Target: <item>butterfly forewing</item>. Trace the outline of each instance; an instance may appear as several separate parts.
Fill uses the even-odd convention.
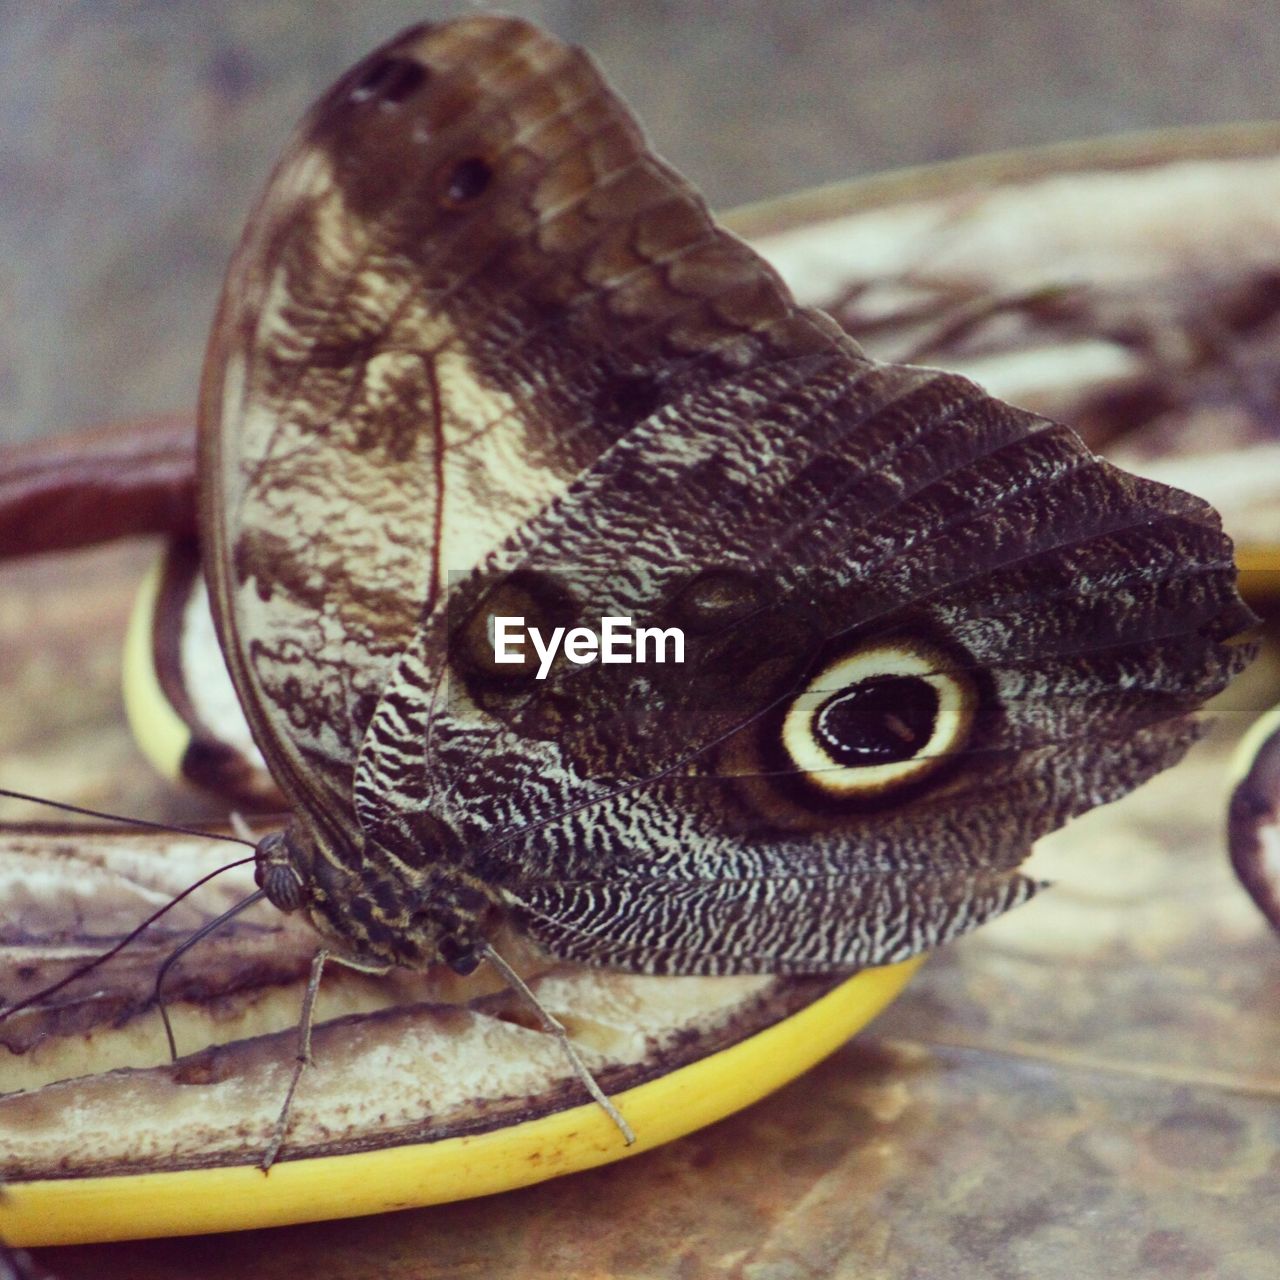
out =
[[[321,812],[349,836],[350,769],[388,670],[451,571],[467,570],[637,422],[686,386],[780,350],[843,342],[826,318],[798,316],[773,272],[712,222],[697,194],[649,152],[637,127],[585,55],[518,21],[479,18],[409,31],[355,67],[306,117],[268,186],[230,270],[206,365],[201,412],[202,519],[216,617],[237,688],[271,766],[303,819]]]

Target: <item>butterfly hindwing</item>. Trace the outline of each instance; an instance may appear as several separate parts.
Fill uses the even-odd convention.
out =
[[[847,967],[894,958],[940,941],[1023,899],[1030,887],[1015,871],[1035,839],[1084,809],[1121,795],[1178,758],[1196,734],[1188,715],[1241,664],[1245,652],[1222,643],[1249,618],[1236,598],[1230,553],[1213,511],[1193,497],[1129,477],[1093,457],[1068,430],[999,404],[962,379],[921,370],[861,366],[840,354],[762,367],[695,392],[637,427],[496,553],[425,625],[398,665],[361,755],[357,801],[367,829],[422,809],[458,833],[463,864],[503,889],[534,935],[563,957],[667,972]],[[556,593],[562,625],[591,624],[591,611],[668,622],[681,595],[714,573],[738,583],[750,606],[709,633],[687,635],[684,665],[627,668],[559,663],[545,679],[478,670],[473,649],[493,633],[471,617]],[[822,698],[899,668],[904,660],[967,708],[951,739],[922,736],[919,771],[876,789],[834,761],[814,765],[803,712]],[[925,682],[907,675],[898,698],[907,707]],[[870,655],[872,667],[849,671],[850,655]]]

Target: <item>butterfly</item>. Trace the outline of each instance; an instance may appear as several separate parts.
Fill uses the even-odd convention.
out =
[[[1213,510],[1193,496],[1127,475],[1092,455],[1070,429],[998,402],[958,375],[873,361],[823,312],[799,306],[767,263],[716,223],[695,190],[659,158],[586,54],[519,20],[484,16],[411,28],[356,65],[308,113],[269,182],[230,267],[204,368],[199,418],[200,530],[213,613],[234,686],[293,818],[257,846],[257,884],[278,909],[305,912],[332,957],[365,969],[502,964],[489,940],[512,925],[554,959],[652,974],[837,973],[902,959],[967,931],[1029,898],[1037,886],[1018,869],[1036,838],[1174,764],[1198,734],[1194,714],[1249,658],[1230,545]],[[495,620],[516,615],[547,633],[622,615],[683,633],[684,662],[642,665],[498,663]]]

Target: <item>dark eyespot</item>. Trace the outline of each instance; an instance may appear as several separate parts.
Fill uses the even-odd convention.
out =
[[[813,732],[818,745],[838,764],[853,767],[893,763],[911,759],[932,737],[939,706],[939,696],[935,687],[923,678],[890,676],[867,679],[849,689],[837,693],[820,706],[813,719]]]
[[[400,105],[420,88],[428,79],[428,70],[419,63],[410,59],[390,57],[376,62],[357,83],[350,95],[353,102],[361,102],[376,98],[381,102],[390,105]]]
[[[780,724],[780,744],[784,758],[809,789],[839,803],[874,803],[890,795],[921,786],[929,777],[940,777],[965,748],[978,709],[979,689],[962,664],[925,640],[903,635],[869,642],[825,664],[790,703]]]
[[[451,652],[466,672],[505,685],[524,685],[535,676],[541,662],[527,636],[514,648],[523,655],[523,661],[498,663],[495,652],[495,617],[523,618],[525,628],[535,628],[544,635],[549,635],[558,627],[571,627],[577,623],[577,610],[572,595],[558,582],[546,574],[530,571],[519,571],[494,583],[484,594],[480,603],[451,637]]]
[[[445,199],[453,205],[463,205],[476,199],[486,191],[493,177],[493,172],[489,164],[480,157],[469,157],[456,164],[450,174],[445,187]]]
[[[758,586],[749,575],[734,569],[709,569],[697,575],[682,588],[672,603],[673,618],[687,630],[695,634],[705,634],[721,630],[740,620],[760,604],[761,594]]]

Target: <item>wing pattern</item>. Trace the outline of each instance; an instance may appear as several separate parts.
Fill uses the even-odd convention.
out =
[[[316,922],[337,938],[409,935],[444,878],[475,887],[558,957],[643,971],[695,973],[848,969],[902,957],[961,932],[1025,899],[1035,888],[1017,869],[1035,839],[1085,809],[1118,797],[1179,758],[1196,735],[1194,712],[1249,656],[1232,638],[1249,623],[1217,514],[1192,496],[1132,478],[1092,456],[1070,430],[997,402],[962,377],[869,361],[826,315],[798,307],[772,269],[714,222],[697,193],[658,158],[587,56],[516,20],[481,17],[412,29],[363,61],[312,109],[272,180],[233,263],[206,366],[201,414],[202,524],[219,633],[256,738],[296,811],[293,855]],[[514,611],[549,625],[591,625],[607,614],[686,631],[684,664],[579,667],[559,659],[546,680],[492,663],[491,618]],[[398,962],[435,959],[434,945],[383,944]]]

